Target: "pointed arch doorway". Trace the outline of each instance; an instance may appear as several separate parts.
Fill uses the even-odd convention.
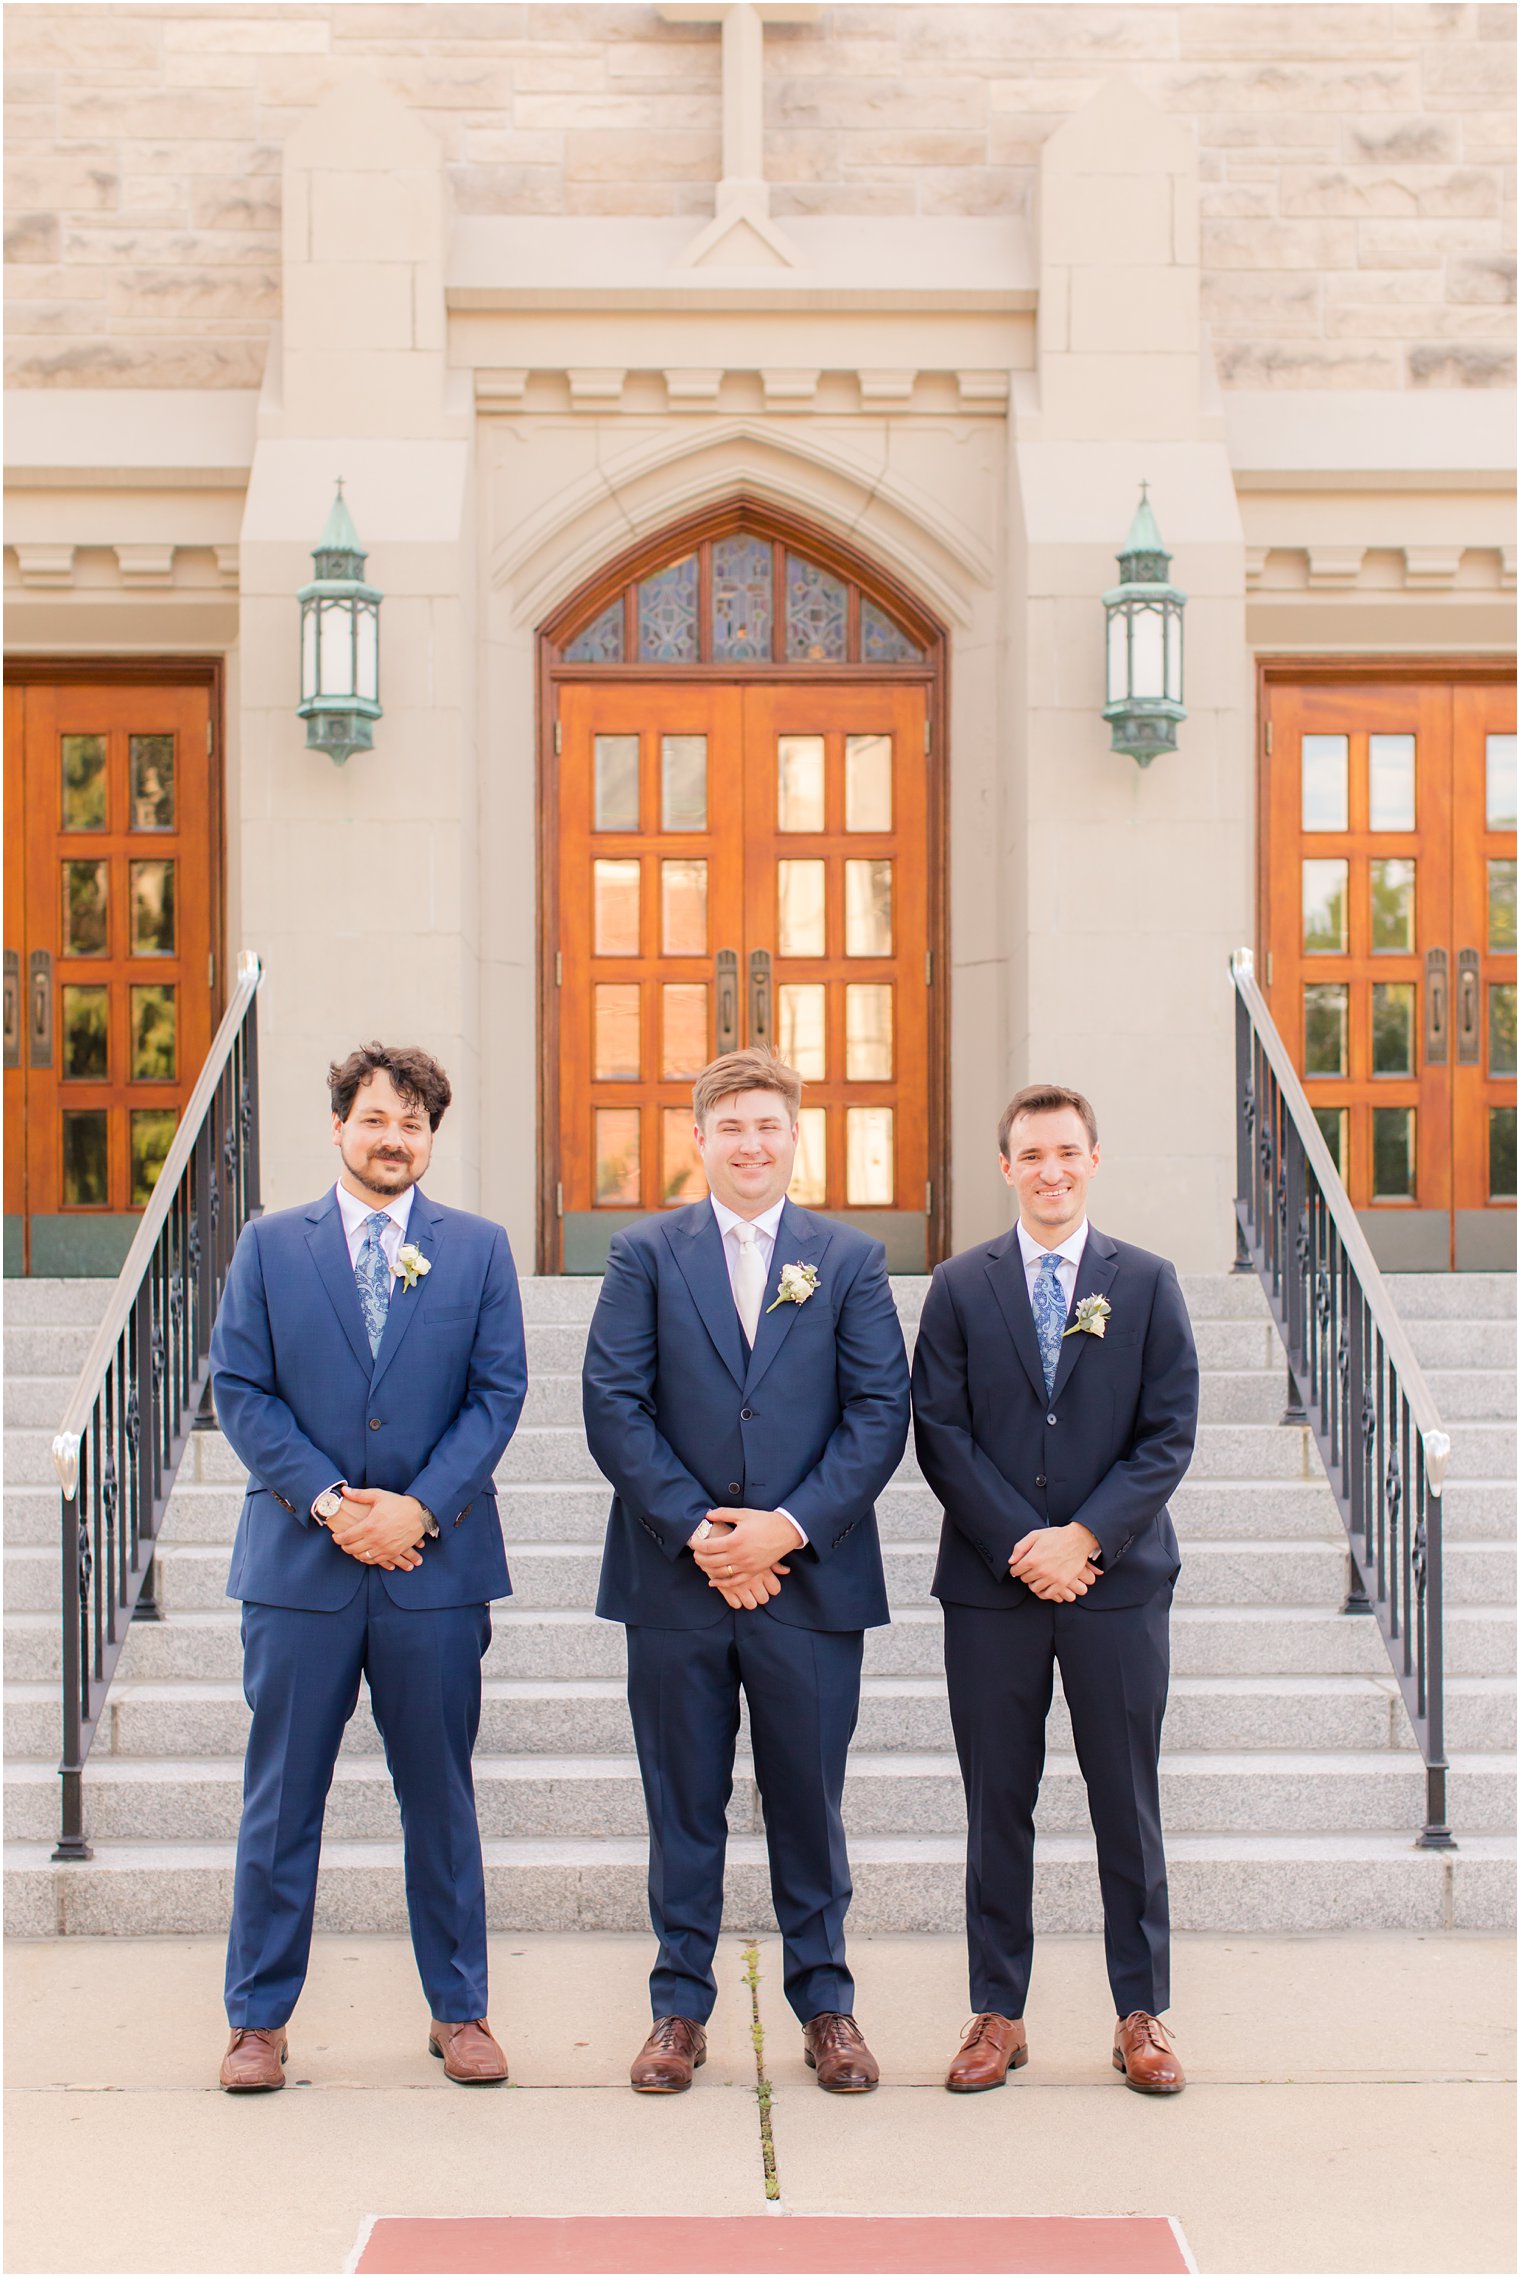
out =
[[[627,550],[564,604],[540,632],[541,1186],[538,1261],[543,1272],[600,1272],[614,1231],[651,1211],[680,1207],[706,1191],[691,1136],[691,1078],[716,1052],[769,1042],[798,1068],[806,1083],[793,1199],[876,1232],[895,1272],[926,1272],[947,1247],[944,633],[913,595],[856,552],[783,511],[736,499]]]

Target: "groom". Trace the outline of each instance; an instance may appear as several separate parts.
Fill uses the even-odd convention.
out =
[[[1166,1502],[1189,1466],[1197,1424],[1199,1368],[1176,1272],[1164,1259],[1110,1238],[1088,1223],[1085,1196],[1100,1163],[1095,1113],[1080,1092],[1049,1084],[1021,1090],[1005,1111],[998,1136],[1002,1173],[1018,1199],[1013,1232],[939,1266],[922,1310],[913,1370],[916,1453],[945,1514],[933,1592],[943,1603],[948,1697],[968,1806],[967,1908],[973,2018],[945,2083],[959,2093],[995,2087],[1028,2058],[1023,2015],[1032,1959],[1034,1824],[1054,1666],[1058,1665],[1096,1840],[1109,1978],[1117,2013],[1112,2063],[1137,2092],[1178,2093],[1186,2082],[1167,2027],[1169,1924],[1157,1762],[1168,1681],[1168,1615],[1180,1557]]]
[[[628,1694],[650,1828],[649,1903],[659,1950],[650,1985],[654,2024],[630,2071],[635,2090],[666,2094],[690,2087],[716,1994],[712,1965],[721,1923],[727,1820],[742,1692],[765,1819],[774,1908],[784,1943],[784,1986],[821,2088],[858,2093],[876,2086],[879,2071],[856,2024],[842,1928],[852,1893],[841,1814],[846,1756],[858,1709],[864,1628],[889,1621],[874,1506],[904,1449],[910,1409],[904,1346],[879,1242],[853,1227],[812,1215],[786,1200],[797,1144],[801,1080],[769,1051],[749,1049],[713,1061],[694,1085],[694,1125],[711,1197],[615,1235],[588,1342],[583,1407],[591,1453],[614,1488],[597,1612],[627,1626]]]
[[[427,1201],[419,1184],[452,1092],[443,1069],[423,1051],[371,1045],[328,1070],[333,1140],[341,1160],[337,1184],[315,1203],[248,1224],[234,1256],[210,1348],[218,1422],[250,1474],[227,1591],[243,1602],[244,1691],[252,1709],[225,1980],[230,2039],[219,2084],[234,2093],[282,2088],[287,2022],[306,1977],[326,1795],[363,1675],[401,1809],[407,1901],[415,1955],[431,2012],[429,2049],[461,2085],[505,2081],[506,2061],[488,2026],[485,1890],[471,1769],[492,1600],[510,1593],[493,1474],[523,1407],[527,1378],[519,1289],[505,1232],[490,1221]]]

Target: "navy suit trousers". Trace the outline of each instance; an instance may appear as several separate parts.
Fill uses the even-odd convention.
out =
[[[1034,1811],[1045,1758],[1045,1729],[1058,1662],[1096,1843],[1109,1979],[1118,2015],[1164,2012],[1169,2002],[1169,1916],[1160,1809],[1158,1760],[1169,1673],[1168,1617],[1172,1592],[1169,1584],[1137,1606],[1055,1605],[1027,1593],[1005,1610],[944,1603],[944,1640],[950,1711],[968,1806],[967,1910],[971,2008],[1016,2019],[1023,2017],[1033,1954]]]
[[[846,1759],[858,1712],[864,1632],[802,1629],[773,1619],[765,1610],[727,1611],[716,1624],[697,1629],[628,1625],[628,1693],[650,1828],[649,1902],[660,1951],[650,1981],[652,2011],[706,2022],[717,1998],[712,1965],[721,1926],[727,1822],[742,1692],[747,1703],[756,1777],[764,1810],[773,1905],[783,1940],[783,1983],[787,1998],[802,2023],[825,2011],[852,2012],[855,1989],[845,1961],[844,1922],[852,1892],[841,1811]]]
[[[304,1982],[309,1955],[325,1805],[337,1754],[364,1675],[401,1811],[408,1911],[418,1970],[434,2019],[457,2022],[486,2016],[488,2004],[484,1877],[470,1762],[481,1712],[481,1661],[492,1636],[488,1605],[401,1608],[390,1598],[379,1569],[371,1567],[349,1604],[336,1611],[311,1611],[246,1602],[243,1609],[244,1691],[254,1715],[247,1750],[226,1977],[226,2008],[231,2026],[274,2027],[288,2021]]]

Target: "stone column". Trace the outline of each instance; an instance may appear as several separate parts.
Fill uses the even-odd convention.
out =
[[[1252,937],[1251,681],[1245,635],[1243,538],[1199,303],[1197,162],[1191,125],[1166,117],[1124,82],[1112,81],[1045,143],[1039,186],[1040,294],[1038,372],[1015,379],[1010,530],[1009,750],[1004,811],[1009,1088],[1041,1078],[1078,1085],[1097,1106],[1106,1162],[1092,1202],[1095,1221],[1195,1269],[1220,1269],[1233,1257],[1233,1057],[1228,951]],[[1176,752],[1144,769],[1107,747],[1103,591],[1117,580],[1115,559],[1144,480],[1188,603],[1185,660],[1188,714]],[[970,1209],[957,1212],[958,1233],[975,1225]]]
[[[241,749],[232,868],[241,888],[238,936],[263,954],[269,971],[262,1000],[266,1201],[275,1207],[308,1198],[333,1176],[322,1081],[330,1058],[371,1037],[422,1044],[447,1066],[456,1092],[429,1187],[441,1199],[473,1205],[479,1188],[478,826],[473,675],[475,587],[470,418],[467,391],[446,369],[444,280],[448,198],[440,146],[393,92],[363,76],[339,86],[293,134],[284,153],[283,324],[270,353],[241,539]],[[341,475],[373,583],[382,588],[380,719],[373,749],[340,766],[306,747],[299,700],[297,588],[312,575],[311,553]]]

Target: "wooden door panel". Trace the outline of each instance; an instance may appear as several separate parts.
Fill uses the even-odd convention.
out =
[[[1512,1258],[1513,1219],[1503,1223],[1515,1200],[1516,1003],[1515,900],[1515,705],[1513,688],[1481,686],[1456,691],[1453,742],[1456,811],[1463,820],[1454,841],[1451,996],[1455,1239],[1459,1262],[1472,1267],[1501,1267]]]

